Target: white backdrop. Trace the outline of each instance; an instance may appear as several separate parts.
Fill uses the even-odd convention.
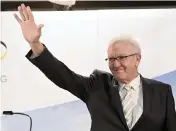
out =
[[[140,68],[140,71],[143,76],[151,78],[176,70],[176,62],[175,58],[176,54],[176,9],[156,9],[151,10],[147,9],[136,10],[114,10],[82,11],[60,12],[33,12],[36,20],[37,24],[44,24],[42,39],[42,41],[58,59],[62,60],[69,68],[83,75],[88,75],[96,68],[109,71],[107,64],[104,60],[108,43],[113,36],[124,35],[132,35],[139,40],[142,48],[142,60]],[[24,40],[19,26],[12,14],[15,12],[2,12],[1,15],[2,21],[1,40],[5,42],[8,48],[8,53],[5,59],[1,60],[1,70],[0,74],[6,76],[7,82],[1,82],[1,111],[6,110],[20,111],[22,112],[46,107],[76,100],[77,98],[65,91],[57,87],[51,82],[35,67],[25,58],[26,53],[30,50],[28,43]]]

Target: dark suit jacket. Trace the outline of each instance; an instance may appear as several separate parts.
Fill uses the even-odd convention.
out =
[[[36,66],[53,82],[58,86],[70,92],[74,95],[81,99],[86,104],[92,120],[91,131],[127,131],[129,130],[126,123],[123,113],[122,107],[119,94],[118,87],[113,87],[112,82],[114,77],[109,73],[98,70],[94,70],[92,74],[88,77],[77,74],[72,71],[63,63],[57,59],[49,52],[47,48],[45,48],[41,55],[33,59],[29,59],[32,53],[31,49],[26,56],[32,63]],[[143,90],[143,112],[141,116],[137,122],[132,129],[132,131],[176,131],[176,116],[175,105],[173,96],[170,85],[162,83],[157,81],[144,78],[141,75]]]

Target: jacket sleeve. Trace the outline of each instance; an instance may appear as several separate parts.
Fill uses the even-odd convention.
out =
[[[171,86],[169,86],[167,96],[167,104],[166,119],[166,131],[176,131],[176,115],[175,104],[173,95],[172,91]]]
[[[46,47],[45,48],[41,55],[37,57],[33,58],[31,58],[31,57],[33,53],[31,49],[28,53],[27,52],[26,58],[33,64],[41,70],[45,75],[48,78],[59,87],[68,91],[79,98],[84,102],[88,101],[87,100],[92,87],[92,86],[97,79],[96,70],[88,77],[89,76],[84,76],[77,74],[69,69],[66,65],[54,57]]]

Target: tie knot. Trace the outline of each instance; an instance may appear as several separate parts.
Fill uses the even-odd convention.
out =
[[[128,91],[132,89],[132,86],[127,84],[127,85],[124,86],[124,88]]]

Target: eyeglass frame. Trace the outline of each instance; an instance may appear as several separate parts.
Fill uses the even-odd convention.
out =
[[[122,55],[114,58],[107,58],[104,60],[108,61],[109,61],[111,64],[112,63],[115,61],[116,60],[119,62],[121,62],[128,58],[128,57],[133,56],[138,54],[139,53],[135,53],[128,55],[123,55],[125,56]],[[111,59],[114,61],[112,62],[111,63],[110,60]]]

